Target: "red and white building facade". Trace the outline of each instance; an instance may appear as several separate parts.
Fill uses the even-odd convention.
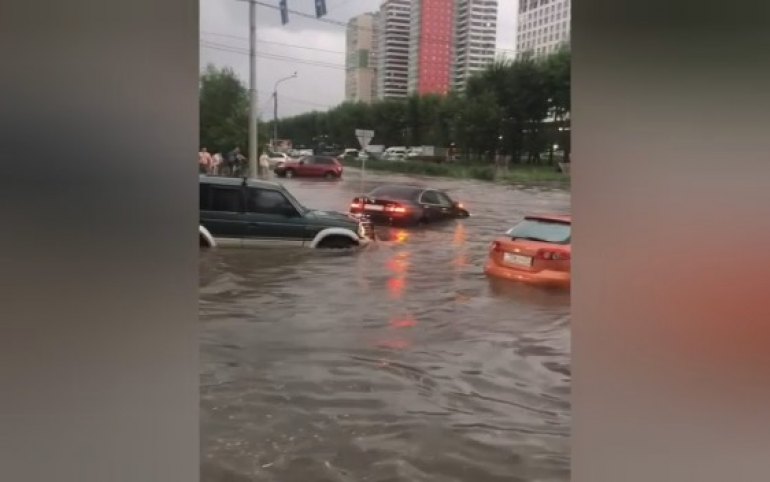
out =
[[[447,94],[451,88],[451,76],[453,64],[455,14],[455,0],[412,0],[410,40],[409,71],[408,89],[410,93],[427,94]]]

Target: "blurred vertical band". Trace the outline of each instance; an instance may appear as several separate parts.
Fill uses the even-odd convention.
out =
[[[581,0],[573,6],[573,216],[574,222],[573,307],[573,478],[574,482],[725,481],[761,481],[770,478],[770,436],[770,312],[766,294],[770,272],[770,197],[770,139],[767,129],[770,110],[767,5],[744,2],[627,1]]]
[[[196,187],[198,43],[198,2],[176,0],[32,2],[14,0],[4,2],[0,16],[0,48],[3,64],[0,80],[0,217],[2,224],[0,240],[0,478],[4,481],[192,481],[198,478],[198,412]]]

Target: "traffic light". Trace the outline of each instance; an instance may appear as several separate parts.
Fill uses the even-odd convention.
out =
[[[281,17],[281,21],[283,25],[287,24],[289,20],[288,14],[289,12],[288,11],[287,0],[280,0],[279,5],[280,13]]]
[[[315,4],[316,16],[318,19],[327,14],[326,1],[327,0],[315,0]]]

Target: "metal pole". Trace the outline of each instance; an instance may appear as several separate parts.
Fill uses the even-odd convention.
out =
[[[275,84],[273,93],[274,103],[274,115],[273,136],[274,144],[278,139],[278,96],[277,89],[279,84],[285,81],[292,79],[297,78],[297,72],[294,72],[292,75],[278,80]]]
[[[273,93],[274,101],[274,114],[273,137],[274,149],[275,147],[275,143],[277,143],[278,137],[278,103],[277,84],[276,89]]]
[[[256,0],[249,0],[250,27],[250,103],[249,126],[249,164],[251,177],[259,177],[258,154],[257,108],[258,102],[257,97],[256,72]]]

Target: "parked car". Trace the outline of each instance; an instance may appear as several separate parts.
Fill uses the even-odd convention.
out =
[[[365,219],[358,219],[347,214],[309,209],[297,201],[286,188],[277,183],[233,178],[200,176],[200,211],[199,238],[201,247],[242,247],[272,245],[277,246],[305,246],[313,248],[348,248],[365,245],[375,238],[372,223]]]
[[[488,260],[485,267],[486,274],[494,277],[540,285],[569,287],[571,280],[571,217],[564,215],[552,216],[529,216],[508,231],[505,236],[494,241],[490,248]]]
[[[343,151],[343,153],[339,156],[340,160],[344,160],[346,157],[357,158],[358,158],[359,154],[359,150],[351,148],[348,148]]]
[[[420,147],[411,147],[413,148],[408,149],[406,153],[406,157],[409,159],[413,159],[418,157],[422,155],[424,150]]]
[[[343,171],[343,166],[336,158],[324,156],[306,156],[296,161],[291,161],[280,163],[273,169],[277,176],[290,178],[295,177],[323,177],[328,179],[341,178]]]
[[[419,186],[401,185],[384,185],[374,189],[368,195],[354,198],[350,207],[350,213],[357,216],[366,215],[374,224],[407,225],[424,224],[451,219],[466,218],[471,215],[461,203],[454,201],[443,191]]]
[[[393,161],[402,161],[406,159],[407,153],[407,149],[404,147],[388,147],[384,152],[382,156],[382,160]]]
[[[288,162],[292,160],[292,159],[288,154],[284,153],[277,152],[273,152],[268,154],[270,166],[271,168],[275,168],[279,164],[283,162]]]

